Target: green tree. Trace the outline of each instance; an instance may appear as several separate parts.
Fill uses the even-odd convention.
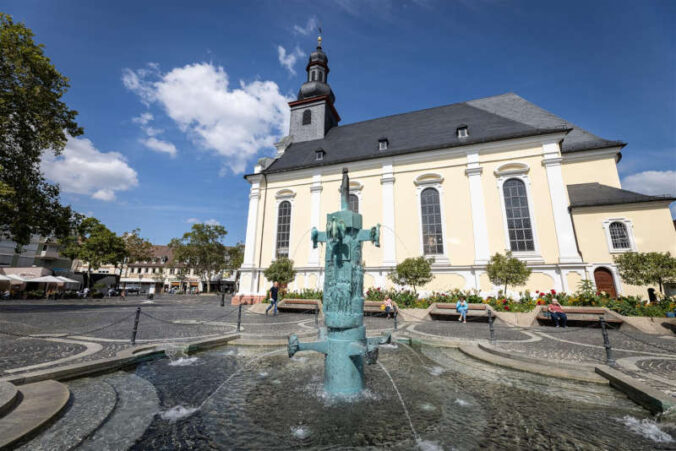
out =
[[[264,276],[270,281],[273,282],[277,281],[282,285],[286,285],[295,279],[296,272],[294,269],[294,261],[287,258],[283,257],[272,262],[264,272]]]
[[[0,12],[0,168],[0,184],[3,188],[0,200],[0,232],[15,241],[20,246],[29,243],[31,235],[65,237],[72,231],[74,214],[71,209],[60,204],[58,186],[47,183],[40,171],[40,162],[44,152],[53,152],[56,156],[63,150],[69,135],[76,136],[84,133],[74,120],[78,112],[69,109],[61,99],[69,87],[68,79],[59,73],[43,53],[43,46],[33,42],[33,33],[23,23],[14,23],[10,16]]]
[[[175,262],[182,263],[189,269],[193,269],[207,285],[207,292],[210,293],[211,283],[211,277],[216,274],[220,273],[226,266],[226,248],[222,242],[223,238],[227,235],[226,229],[220,225],[211,225],[198,223],[193,225],[191,231],[186,233],[180,238],[175,238],[170,241],[169,246],[173,251]]]
[[[527,267],[525,263],[512,256],[511,250],[504,255],[497,253],[492,256],[487,266],[487,271],[490,281],[495,285],[504,285],[504,294],[507,295],[507,288],[509,285],[516,286],[525,284],[531,274],[531,270]]]
[[[60,241],[63,255],[72,259],[79,259],[87,264],[88,286],[91,286],[91,271],[99,268],[105,264],[112,264],[117,267],[124,259],[126,255],[124,241],[95,218],[90,217],[82,220],[76,229],[75,233]]]
[[[646,285],[657,284],[662,294],[664,283],[676,281],[676,258],[672,257],[669,252],[662,253],[656,252],[642,253],[628,252],[614,257],[620,276],[624,282],[633,285]]]
[[[431,266],[432,260],[422,256],[415,258],[407,258],[397,265],[396,268],[387,276],[391,281],[398,285],[407,285],[412,287],[415,294],[417,294],[417,287],[422,286],[431,281],[434,277],[431,270]]]
[[[136,228],[129,232],[124,233],[121,238],[124,243],[128,263],[132,263],[144,261],[150,261],[153,257],[153,248],[150,242],[140,236],[140,229]],[[129,269],[127,264],[127,273]]]

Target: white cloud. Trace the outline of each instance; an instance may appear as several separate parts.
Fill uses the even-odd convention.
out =
[[[138,124],[142,125],[146,125],[151,121],[153,120],[153,115],[149,112],[145,112],[143,113],[137,117],[133,118],[132,121]]]
[[[59,184],[63,192],[88,195],[96,199],[107,201],[114,200],[118,191],[125,191],[138,185],[137,172],[128,165],[124,156],[117,152],[102,152],[95,148],[90,139],[69,137],[67,144],[60,156],[56,157],[47,153],[43,159],[41,168],[47,178]]]
[[[124,85],[139,96],[143,102],[159,104],[171,119],[199,146],[225,158],[224,166],[236,173],[243,172],[249,159],[255,156],[262,148],[271,147],[286,131],[289,116],[288,103],[291,99],[282,95],[277,84],[271,81],[239,82],[239,86],[231,87],[228,75],[222,67],[207,63],[198,63],[176,68],[164,74],[159,72],[156,66],[136,71],[125,69],[123,77]]]
[[[282,46],[278,46],[278,59],[280,64],[289,71],[290,74],[295,75],[296,73],[294,67],[299,58],[301,58],[306,55],[301,51],[299,47],[296,47],[291,53],[287,53],[286,49]]]
[[[186,220],[187,224],[193,224],[197,223],[209,225],[220,225],[219,221],[215,219],[209,219],[205,221],[193,217]]]
[[[151,136],[151,137],[142,140],[143,144],[150,149],[157,152],[169,154],[172,158],[176,156],[177,152],[176,147],[172,143],[165,141],[161,140]]]
[[[659,195],[664,194],[676,196],[676,171],[671,170],[663,171],[655,171],[651,170],[630,175],[623,178],[622,183],[622,187],[628,190],[651,195]]]
[[[314,31],[318,30],[318,22],[317,18],[313,16],[309,18],[305,26],[294,25],[293,29],[295,33],[303,35],[307,35]]]

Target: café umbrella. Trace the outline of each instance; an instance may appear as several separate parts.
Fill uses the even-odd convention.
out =
[[[40,277],[27,280],[29,282],[44,283],[46,284],[45,291],[46,298],[49,294],[48,290],[49,286],[49,284],[64,284],[64,281],[61,280],[54,276],[47,275],[49,276],[42,276]]]

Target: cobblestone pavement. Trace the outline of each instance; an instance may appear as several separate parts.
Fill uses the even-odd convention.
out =
[[[98,300],[28,301],[0,301],[0,375],[34,365],[67,364],[112,356],[129,346],[136,308],[142,307],[136,344],[183,341],[235,332],[239,310],[225,299],[225,306],[220,307],[220,295],[186,296],[159,296],[153,302],[140,297],[115,298]],[[601,329],[595,328],[512,327],[496,319],[494,326],[498,346],[507,351],[545,360],[585,364],[603,364],[606,360]],[[626,326],[619,330],[608,330],[615,359],[619,361],[622,370],[672,394],[676,392],[676,337],[648,335]],[[311,335],[316,327],[313,313],[281,313],[276,316],[250,312],[247,305],[242,310],[241,333],[244,338],[284,338],[292,333]],[[412,324],[398,324],[401,331],[456,341],[488,341],[490,336],[488,323],[483,319],[470,318],[467,324],[451,321],[429,321]],[[394,320],[376,316],[366,316],[364,321],[370,335],[393,329]]]

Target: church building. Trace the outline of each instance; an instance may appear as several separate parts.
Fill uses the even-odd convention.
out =
[[[289,290],[322,289],[324,248],[313,249],[309,234],[314,226],[323,231],[326,214],[340,209],[341,168],[348,168],[350,179],[350,208],[363,215],[364,226],[381,225],[381,247],[364,245],[365,287],[392,287],[387,275],[401,260],[422,255],[433,259],[434,280],[420,289],[425,292],[475,288],[485,295],[498,293],[486,274],[486,265],[492,254],[510,251],[533,270],[526,286],[509,289],[514,293],[526,289],[574,292],[582,278],[592,280],[597,288],[612,294],[647,296],[645,288],[622,283],[612,257],[624,252],[676,251],[676,232],[668,206],[675,198],[640,194],[622,189],[617,168],[625,142],[601,138],[511,93],[343,125],[330,87],[328,57],[319,45],[309,58],[306,82],[302,84],[296,100],[288,103],[291,111],[288,135],[276,144],[277,156],[260,160],[252,173],[245,176],[250,188],[244,260],[241,270],[239,293],[232,302],[260,302],[270,285],[262,273],[278,257],[292,258],[297,274]]]

